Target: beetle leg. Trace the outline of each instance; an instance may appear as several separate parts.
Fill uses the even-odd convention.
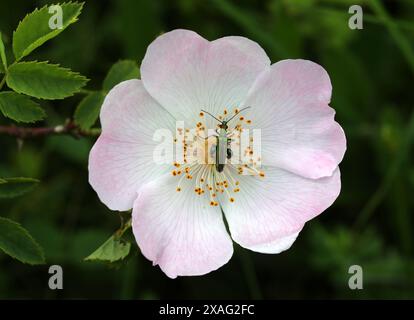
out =
[[[211,137],[217,137],[217,135],[213,134],[207,137],[196,136],[199,137],[201,139],[207,140],[208,139]]]
[[[227,159],[231,159],[231,158],[233,154],[231,149],[229,147],[227,150]]]
[[[233,141],[229,138],[228,137],[227,144],[227,159],[231,159],[231,158],[233,154],[231,148],[231,141]]]

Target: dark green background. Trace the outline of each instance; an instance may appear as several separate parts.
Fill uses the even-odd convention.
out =
[[[23,176],[39,178],[43,181],[34,191],[20,198],[0,201],[0,215],[14,219],[27,228],[44,248],[48,265],[36,267],[25,266],[0,252],[0,298],[135,298],[365,298],[414,298],[414,247],[413,243],[414,179],[413,153],[414,127],[413,83],[414,75],[414,0],[387,1],[322,0],[212,1],[154,1],[119,0],[115,1],[87,1],[79,21],[33,54],[32,58],[62,64],[91,78],[88,89],[99,89],[106,73],[112,64],[121,59],[135,59],[139,64],[149,43],[160,33],[177,28],[193,29],[209,40],[228,35],[244,35],[262,44],[273,62],[286,58],[301,58],[313,60],[325,67],[332,79],[333,89],[332,105],[337,111],[336,119],[344,128],[348,142],[348,149],[341,165],[342,191],[335,204],[320,216],[308,223],[291,249],[279,255],[263,255],[236,248],[233,259],[219,270],[202,277],[187,277],[170,280],[138,252],[119,268],[81,261],[109,237],[119,226],[119,216],[102,205],[88,183],[87,157],[94,140],[90,138],[51,137],[25,141],[19,152],[17,141],[8,136],[0,136],[0,176]],[[51,1],[2,0],[0,4],[0,26],[6,46],[10,47],[11,36],[20,19],[36,7]],[[48,118],[42,125],[57,125],[72,115],[80,96],[60,101],[41,103],[47,108]],[[51,263],[62,265],[64,270],[64,291],[48,290],[48,267]],[[364,7],[364,30],[348,29],[348,6],[357,3]],[[348,285],[348,267],[357,263],[364,268],[364,290],[349,290]],[[1,117],[0,125],[11,122]]]

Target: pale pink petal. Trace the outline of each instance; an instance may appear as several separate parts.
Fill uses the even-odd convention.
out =
[[[265,178],[242,175],[238,176],[240,191],[234,195],[235,202],[223,201],[223,208],[233,240],[245,248],[264,253],[278,253],[289,248],[297,237],[305,222],[320,214],[332,204],[339,194],[340,190],[340,172],[337,168],[331,177],[316,179],[307,179],[281,169],[273,167],[264,167]]]
[[[144,256],[162,269],[171,279],[179,276],[202,275],[217,269],[227,263],[231,257],[233,252],[232,241],[226,230],[221,211],[220,206],[210,206],[208,198],[203,195],[195,195],[193,181],[185,181],[181,184],[182,192],[176,192],[178,178],[171,175],[167,175],[142,187],[133,209],[133,231],[137,242]]]
[[[246,38],[240,37],[226,37],[209,42],[194,32],[185,30],[175,30],[159,36],[148,48],[141,66],[142,81],[150,94],[174,115],[176,119],[189,121],[192,126],[199,120],[198,116],[201,109],[205,109],[215,115],[222,114],[224,109],[233,109],[240,106],[257,76],[270,65],[270,61],[263,49],[256,43]],[[214,120],[207,118],[207,128],[215,128]]]
[[[137,190],[145,183],[167,172],[171,164],[162,165],[154,163],[153,158],[154,147],[161,142],[152,140],[155,130],[163,128],[174,130],[175,123],[171,115],[165,110],[146,92],[140,80],[128,80],[114,87],[107,96],[102,107],[100,118],[102,126],[102,133],[91,150],[89,157],[89,181],[103,203],[113,210],[127,210],[132,208],[133,202],[137,196]]]
[[[244,104],[252,107],[249,116],[253,120],[252,127],[262,130],[261,144],[262,148],[262,163],[283,168],[302,176],[315,179],[321,177],[330,176],[342,159],[346,148],[346,141],[344,133],[340,126],[334,119],[335,111],[328,106],[330,100],[332,87],[329,77],[325,70],[317,64],[306,60],[283,60],[273,65],[259,76]]]
[[[277,254],[287,250],[291,247],[299,234],[300,231],[296,231],[298,232],[293,232],[292,234],[278,238],[276,238],[272,241],[271,242],[261,243],[256,245],[252,245],[248,247],[247,248],[253,251],[268,254]]]

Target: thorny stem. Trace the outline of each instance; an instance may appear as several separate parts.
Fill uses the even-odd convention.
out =
[[[69,120],[64,124],[52,127],[18,127],[14,125],[6,126],[0,126],[0,135],[2,134],[12,136],[21,139],[40,137],[52,135],[61,135],[65,134],[74,136],[76,138],[84,137],[89,136],[97,136],[101,133],[101,129],[96,128],[85,130],[78,127],[72,120]],[[6,81],[6,76],[5,74],[0,83],[0,90],[2,89]],[[89,94],[95,91],[83,89],[79,92],[82,94]],[[10,67],[19,62],[19,58],[8,67]]]
[[[87,136],[98,136],[102,130],[98,129],[94,129],[84,130],[80,128],[72,121],[67,121],[65,124],[52,127],[18,127],[13,125],[7,126],[0,126],[0,135],[2,134],[12,136],[21,139],[33,138],[46,136],[53,135],[62,135],[64,134],[71,135],[77,138]]]

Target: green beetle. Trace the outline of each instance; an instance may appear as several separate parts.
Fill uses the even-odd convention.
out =
[[[232,155],[231,147],[230,146],[231,142],[231,138],[229,138],[228,129],[228,124],[234,117],[238,115],[243,111],[251,107],[245,107],[234,115],[228,120],[220,120],[214,116],[210,113],[204,110],[200,110],[209,115],[219,122],[220,122],[219,128],[220,129],[216,130],[217,134],[216,138],[217,138],[215,149],[215,156],[216,160],[215,165],[217,171],[221,173],[224,169],[226,159],[231,159]]]

